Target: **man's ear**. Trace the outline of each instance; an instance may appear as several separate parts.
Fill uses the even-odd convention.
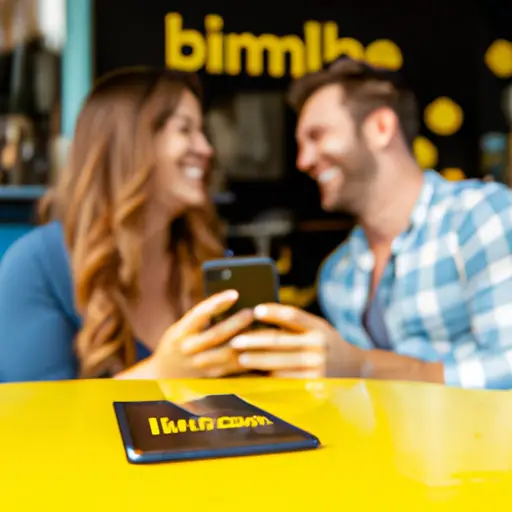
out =
[[[397,133],[399,129],[399,123],[396,114],[389,108],[385,107],[381,107],[370,114],[363,123],[362,130],[363,135],[370,149],[377,150],[381,150],[389,146],[393,138]]]

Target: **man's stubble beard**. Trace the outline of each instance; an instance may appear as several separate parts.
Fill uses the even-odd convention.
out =
[[[347,214],[356,218],[359,218],[367,207],[368,201],[371,201],[371,190],[377,174],[377,165],[374,156],[365,146],[355,149],[352,158],[347,158],[344,162],[342,166],[344,177],[338,200],[329,211]]]

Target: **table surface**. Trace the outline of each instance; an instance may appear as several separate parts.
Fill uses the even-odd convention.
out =
[[[212,381],[119,381],[109,380],[0,385],[0,438],[2,445],[0,464],[0,510],[105,511],[173,510],[316,511],[339,510],[354,511],[489,510],[502,505],[512,491],[512,399],[509,392],[467,391],[434,385],[350,380],[303,381],[260,379],[232,379]],[[215,393],[233,393],[318,436],[324,445],[321,449],[303,452],[138,466],[127,464],[112,406],[113,401],[154,400],[166,398],[180,402]]]

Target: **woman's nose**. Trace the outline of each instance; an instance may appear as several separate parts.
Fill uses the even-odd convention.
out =
[[[205,135],[202,133],[198,135],[196,141],[196,145],[195,150],[202,156],[206,158],[211,158],[214,152],[212,147]]]

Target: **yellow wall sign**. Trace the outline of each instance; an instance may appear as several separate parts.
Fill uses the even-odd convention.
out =
[[[225,416],[217,418],[203,417],[196,419],[180,419],[175,421],[165,417],[158,418],[154,417],[148,418],[149,427],[152,435],[154,436],[183,433],[188,432],[199,432],[239,428],[254,428],[260,426],[273,425],[273,422],[265,416],[253,415],[255,416]]]
[[[238,33],[223,33],[224,21],[220,15],[210,14],[205,16],[203,33],[197,30],[184,28],[183,17],[177,13],[168,13],[165,19],[166,66],[170,68],[182,71],[194,72],[204,68],[209,74],[226,74],[234,76],[246,73],[250,76],[260,76],[267,74],[272,77],[279,78],[289,73],[294,78],[319,70],[326,64],[343,55],[359,60],[364,60],[373,65],[397,70],[402,67],[403,61],[401,52],[397,45],[391,41],[383,39],[375,41],[366,47],[354,38],[340,37],[337,23],[332,22],[305,21],[303,28],[303,38],[296,35],[253,34],[248,32]],[[267,66],[265,66],[265,54],[267,58]],[[245,62],[241,57],[245,54]],[[189,51],[184,51],[187,46]]]

